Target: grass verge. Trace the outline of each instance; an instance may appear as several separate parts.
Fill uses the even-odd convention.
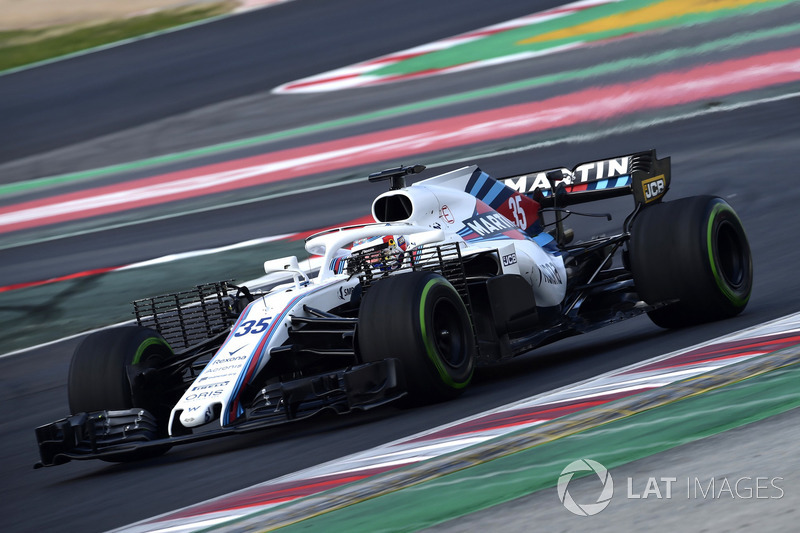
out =
[[[227,0],[215,3],[187,6],[119,20],[80,26],[58,26],[40,29],[0,31],[0,71],[6,70],[62,56],[100,46],[176,27],[193,22],[228,13],[238,5],[235,0]]]

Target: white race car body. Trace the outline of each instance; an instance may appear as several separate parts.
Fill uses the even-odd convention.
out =
[[[306,248],[309,253],[322,256],[322,269],[314,278],[299,269],[296,257],[267,261],[265,265],[266,274],[294,278],[293,282],[279,285],[247,306],[216,353],[172,410],[169,427],[174,429],[176,419],[186,429],[210,423],[217,413],[222,427],[236,423],[245,413],[240,397],[244,388],[267,364],[272,349],[287,342],[292,317],[307,316],[304,307],[328,310],[344,304],[360,281],[343,270],[352,243],[368,237],[402,235],[408,243],[408,254],[421,247],[449,242],[458,242],[463,256],[494,250],[500,256],[502,273],[521,275],[532,286],[537,305],[547,307],[561,304],[566,292],[566,273],[560,252],[553,245],[553,237],[546,233],[528,234],[524,231],[534,226],[538,208],[532,201],[472,166],[422,181],[405,188],[384,193],[375,200],[372,211],[377,224],[322,233],[307,240]],[[385,216],[375,211],[389,202],[404,206],[409,211],[387,223]],[[491,204],[500,205],[506,216],[492,208]],[[482,201],[477,195],[486,190]]]
[[[475,366],[498,363],[559,339],[585,333],[646,312],[658,326],[673,328],[737,315],[746,307],[752,287],[752,257],[743,227],[734,210],[721,197],[697,196],[662,203],[671,181],[670,161],[651,150],[614,158],[496,180],[472,165],[406,186],[405,177],[425,170],[423,166],[401,167],[370,175],[369,182],[390,180],[390,190],[379,195],[371,206],[375,223],[320,232],[306,240],[306,251],[319,259],[319,271],[313,276],[293,256],[264,262],[268,281],[279,283],[263,294],[224,281],[201,285],[192,290],[134,301],[137,325],[101,330],[86,336],[74,351],[68,383],[71,416],[36,428],[42,467],[80,459],[132,460],[155,456],[178,444],[250,431],[305,418],[328,409],[340,414],[393,402],[428,403],[455,398],[469,386]],[[635,206],[616,234],[573,241],[574,232],[562,225],[567,215],[612,218],[594,213],[578,213],[570,206],[631,194]]]

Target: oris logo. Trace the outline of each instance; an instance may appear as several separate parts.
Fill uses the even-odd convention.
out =
[[[185,397],[183,401],[189,401],[203,399],[208,399],[216,397],[222,395],[223,390],[215,390],[213,391],[208,391],[190,394]]]

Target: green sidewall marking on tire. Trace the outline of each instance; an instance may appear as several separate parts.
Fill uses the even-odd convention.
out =
[[[451,388],[460,389],[465,387],[469,381],[468,379],[461,383],[454,381],[447,371],[439,357],[427,332],[425,317],[425,305],[429,290],[436,284],[443,282],[439,279],[433,279],[428,282],[423,289],[420,300],[420,309],[419,307],[421,332],[426,351],[428,357],[434,364],[440,377],[445,384]]]
[[[161,339],[155,337],[151,337],[142,342],[134,355],[132,362],[134,365],[139,363],[146,349],[153,345],[161,345],[167,348],[171,352],[172,350],[166,342]]]
[[[707,249],[711,270],[718,287],[725,297],[732,303],[737,306],[742,306],[746,304],[749,299],[749,294],[744,298],[738,297],[735,293],[730,290],[720,273],[717,267],[713,252],[713,232],[714,222],[718,214],[723,211],[728,211],[738,221],[738,216],[725,204],[721,203],[717,203],[712,210],[708,220],[707,235]]]

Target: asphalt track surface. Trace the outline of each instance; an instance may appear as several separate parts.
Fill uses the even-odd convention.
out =
[[[325,417],[265,432],[178,448],[159,459],[133,465],[81,462],[35,471],[31,468],[37,457],[33,428],[66,415],[66,377],[73,340],[0,360],[0,386],[3,484],[0,494],[0,529],[7,531],[37,531],[59,529],[103,531],[248,486],[522,398],[797,311],[796,293],[800,286],[796,273],[800,253],[795,245],[798,229],[796,175],[800,129],[796,120],[799,99],[793,98],[594,138],[538,149],[533,164],[530,152],[480,159],[483,169],[498,175],[657,147],[660,154],[673,156],[673,198],[698,194],[717,194],[730,200],[742,218],[753,248],[756,278],[752,300],[744,314],[732,320],[671,332],[661,331],[643,316],[587,336],[566,340],[476,375],[474,386],[456,401],[405,412],[389,407],[345,418]],[[65,254],[64,268],[73,271],[94,267],[115,252],[146,247],[149,254],[167,254],[178,241],[189,247],[221,241],[235,232],[239,241],[258,231],[261,235],[316,227],[363,215],[376,191],[373,186],[359,185],[304,195],[301,207],[285,200],[261,203],[208,215],[176,219],[169,223],[94,235],[84,250],[75,242],[56,241],[39,247],[3,250],[4,263],[16,249],[25,271],[41,268],[35,275],[46,273],[52,258]],[[596,124],[558,133],[562,135],[594,133],[610,126],[626,127],[634,120],[656,119],[664,112],[622,118],[613,124]],[[461,29],[407,36],[409,45],[486,25],[472,20]],[[171,48],[158,48],[159,59],[192,47],[177,34]],[[499,68],[493,75],[508,80],[521,76],[519,66]],[[620,221],[629,207],[628,198],[607,205]],[[798,87],[784,87],[748,95],[753,99],[796,91]],[[125,65],[127,51],[122,47],[103,65]],[[99,73],[83,65],[69,77],[87,79]],[[408,45],[395,43],[392,49],[360,51],[360,60]],[[473,79],[477,85],[488,73],[458,75],[460,84]],[[592,53],[569,56],[576,66],[592,58]],[[455,83],[443,78],[423,81],[422,86]],[[42,69],[54,76],[64,74],[60,64]],[[279,8],[288,11],[306,6],[300,0]],[[430,154],[435,160],[467,154]],[[577,233],[587,229],[585,221],[575,221]],[[135,63],[147,64],[147,56],[142,51]],[[708,110],[708,105],[699,105],[682,111]],[[499,146],[473,147],[474,154]],[[38,149],[51,147],[47,135]],[[36,127],[32,126],[30,139],[39,139]],[[401,2],[405,11],[417,3]],[[236,23],[226,30],[237,33]],[[286,31],[287,39],[299,33]],[[263,212],[273,215],[264,221]]]
[[[489,7],[484,0],[433,2],[422,0],[345,0],[334,2],[299,1],[237,16],[216,23],[158,37],[115,49],[20,73],[0,83],[0,116],[4,117],[0,135],[0,161],[15,159],[135,126],[180,113],[264,91],[285,82],[496,23],[560,4],[557,0],[505,1]]]

